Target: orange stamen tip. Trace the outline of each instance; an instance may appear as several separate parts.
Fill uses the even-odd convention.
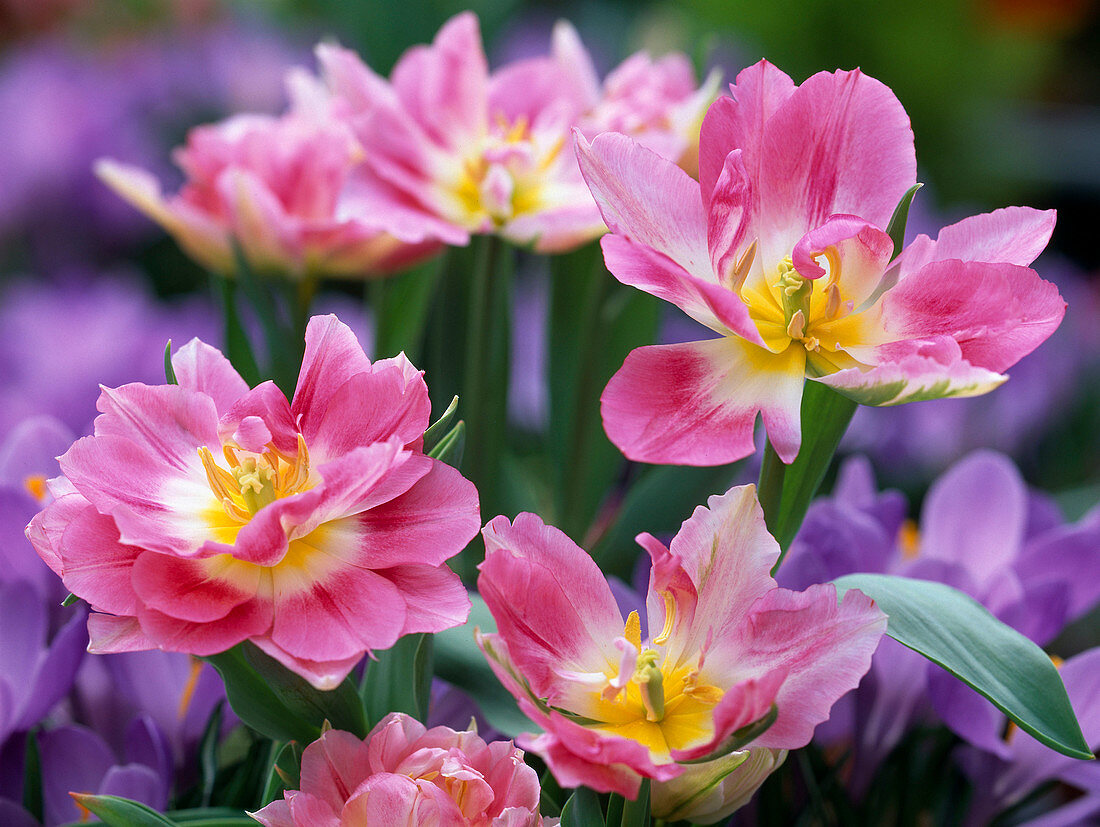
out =
[[[37,501],[42,502],[46,497],[48,493],[46,478],[44,475],[29,475],[24,481],[24,487]]]

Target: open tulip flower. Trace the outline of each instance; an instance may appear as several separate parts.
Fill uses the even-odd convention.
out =
[[[612,127],[628,131],[675,160],[690,151],[702,112],[714,97],[716,81],[697,90],[689,63],[679,55],[653,62],[646,55],[635,55],[609,76],[604,89],[575,30],[565,22],[555,27],[550,55],[517,61],[489,73],[476,15],[467,11],[446,22],[430,46],[413,47],[399,60],[388,81],[376,74],[351,51],[323,43],[317,50],[325,86],[313,89],[325,108],[351,125],[367,153],[366,162],[376,176],[373,210],[388,215],[424,214],[451,225],[447,243],[463,244],[471,234],[496,233],[518,244],[533,244],[540,253],[567,250],[602,234],[606,230],[569,149],[569,130],[577,125],[589,134]],[[308,105],[307,95],[299,95],[299,105]]]
[[[923,399],[983,394],[1006,380],[1002,372],[1032,350],[1058,326],[1066,307],[1056,289],[1027,267],[1045,247],[1054,226],[1054,213],[1014,207],[969,218],[943,229],[935,241],[920,235],[896,258],[888,226],[895,207],[915,183],[914,138],[904,109],[888,87],[857,71],[815,74],[797,88],[790,78],[763,60],[739,74],[730,98],[720,97],[707,112],[700,135],[700,182],[625,136],[609,133],[576,142],[581,169],[613,234],[602,239],[607,268],[620,280],[669,301],[721,335],[709,341],[639,348],[631,353],[602,396],[602,414],[609,437],[629,458],[645,462],[708,465],[730,462],[753,452],[753,427],[758,412],[779,458],[791,463],[801,446],[800,405],[805,378],[821,382],[865,405],[891,405]]]
[[[478,636],[495,672],[544,734],[520,737],[520,745],[544,757],[562,786],[580,786],[636,797],[642,777],[666,782],[684,773],[683,761],[718,758],[737,748],[793,749],[807,744],[835,701],[858,684],[884,631],[886,618],[870,599],[853,589],[839,606],[833,585],[818,585],[799,593],[778,588],[769,574],[780,548],[767,531],[752,485],[712,497],[687,520],[668,548],[648,533],[637,538],[653,560],[646,605],[648,640],[636,611],[624,621],[609,586],[595,562],[564,535],[527,512],[512,522],[497,516],[483,530],[487,550],[477,585],[497,623],[498,633]],[[771,715],[775,720],[759,734]]]
[[[94,435],[78,440],[60,459],[63,476],[50,482],[56,500],[33,520],[27,531],[38,552],[71,591],[91,604],[89,651],[112,652],[157,648],[211,656],[247,639],[322,690],[337,685],[366,651],[389,648],[402,634],[436,631],[463,623],[471,604],[458,578],[444,564],[474,536],[480,523],[476,490],[456,470],[423,454],[422,443],[431,408],[422,375],[402,356],[370,363],[349,328],[332,316],[310,319],[303,364],[292,403],[270,381],[250,389],[219,352],[195,339],[172,357],[179,385],[132,384],[102,391]]]
[[[233,245],[237,243],[250,269],[294,278],[377,275],[400,269],[442,248],[430,222],[389,219],[375,215],[367,219],[357,205],[371,196],[363,177],[364,151],[344,124],[310,117],[305,113],[291,113],[278,118],[262,115],[237,115],[222,122],[193,129],[175,157],[187,180],[178,194],[165,197],[155,177],[142,169],[104,159],[96,164],[97,175],[125,199],[173,235],[186,253],[211,271],[230,276],[238,269]]]

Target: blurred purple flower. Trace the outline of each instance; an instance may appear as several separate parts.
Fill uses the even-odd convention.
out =
[[[70,796],[69,792],[115,795],[139,801],[159,810],[166,810],[171,779],[171,760],[167,745],[154,723],[147,719],[137,719],[127,732],[122,762],[101,737],[90,729],[78,726],[65,726],[42,733],[38,737],[41,765],[45,827],[88,820],[88,813]]]
[[[1041,645],[1046,644],[1070,621],[1082,615],[1100,600],[1100,578],[1082,575],[1100,570],[1100,508],[1073,525],[1063,525],[1057,510],[1045,497],[1029,492],[1015,467],[1004,455],[981,450],[960,461],[934,483],[925,500],[920,527],[904,519],[905,502],[897,492],[878,493],[869,464],[859,457],[844,464],[833,495],[814,502],[778,576],[779,584],[796,589],[854,572],[880,572],[944,582],[977,598],[999,618]],[[1010,748],[1000,738],[1000,713],[972,690],[893,641],[883,641],[862,684],[836,708],[832,719],[817,731],[819,742],[850,742],[853,751],[850,785],[857,796],[865,792],[878,765],[916,721],[936,715],[963,739],[995,755],[1007,757]]]
[[[302,54],[272,32],[255,26],[226,25],[149,35],[95,51],[63,39],[46,39],[8,51],[0,62],[0,111],[5,112],[5,128],[0,135],[0,238],[18,238],[29,246],[36,267],[47,270],[151,233],[150,226],[93,177],[91,166],[96,157],[109,156],[167,173],[166,151],[194,121],[240,110],[273,111],[283,103],[282,75]]]
[[[157,303],[135,279],[117,275],[90,280],[78,273],[58,285],[22,281],[9,286],[0,302],[0,439],[4,438],[19,421],[34,414],[51,414],[78,435],[87,432],[95,415],[100,383],[113,386],[135,381],[164,382],[163,354],[168,338],[181,345],[196,336],[217,343],[217,324],[212,310],[199,299],[173,305]]]

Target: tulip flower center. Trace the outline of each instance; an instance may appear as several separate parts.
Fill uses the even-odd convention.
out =
[[[581,713],[591,719],[590,726],[640,742],[656,756],[668,762],[672,750],[686,749],[704,742],[713,736],[713,710],[723,696],[722,690],[706,682],[702,674],[703,652],[673,660],[665,649],[671,627],[671,600],[666,600],[666,628],[644,648],[640,636],[640,625],[637,612],[632,612],[625,625],[623,638],[617,643],[625,654],[622,662],[604,674],[601,687],[591,695],[589,707]]]
[[[807,279],[796,270],[790,255],[781,260],[770,277],[753,283],[746,278],[756,249],[752,246],[738,264],[730,287],[740,294],[767,348],[774,353],[781,353],[793,345],[805,348],[807,372],[814,376],[821,376],[859,364],[842,349],[847,345],[862,344],[862,322],[854,310],[854,301],[845,298],[840,283],[840,263],[831,249],[822,255],[828,260],[829,274],[817,279]]]
[[[512,122],[499,113],[474,152],[466,158],[449,188],[452,218],[457,222],[475,231],[483,231],[503,225],[515,217],[539,209],[547,170],[559,156],[566,142],[563,134],[548,142],[531,131],[526,116],[522,115]]]
[[[262,508],[277,499],[298,493],[312,487],[309,455],[303,437],[298,434],[297,454],[289,455],[270,445],[262,452],[246,452],[228,444],[222,447],[228,468],[218,464],[210,450],[203,446],[198,450],[211,490],[228,516],[241,523],[246,523]]]

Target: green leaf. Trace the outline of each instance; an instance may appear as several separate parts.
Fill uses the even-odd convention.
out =
[[[650,779],[643,777],[640,784],[637,796],[632,800],[624,799],[621,823],[622,827],[648,827],[650,823]]]
[[[452,423],[456,420],[459,401],[459,396],[454,396],[444,412],[424,433],[423,440],[423,451],[428,454],[452,429]]]
[[[223,317],[226,349],[225,354],[233,366],[250,387],[257,385],[261,379],[261,375],[252,346],[241,322],[236,303],[236,287],[233,280],[215,275],[212,276],[218,289],[219,302]]]
[[[802,442],[798,455],[789,466],[783,464],[768,441],[766,447],[759,479],[758,494],[768,529],[783,551],[772,572],[777,571],[790,544],[799,529],[811,501],[826,473],[838,446],[857,407],[856,403],[818,382],[807,380],[803,393],[801,412]]]
[[[580,787],[572,794],[562,809],[560,827],[604,827],[605,823],[599,798],[595,792],[585,787]]]
[[[461,465],[466,441],[466,426],[464,421],[460,420],[455,425],[427,454],[429,456],[440,461],[457,468]]]
[[[188,825],[188,827],[244,827],[248,825],[254,826],[258,823],[244,812],[225,807],[210,807],[170,811],[165,814],[175,825]]]
[[[62,607],[69,607],[79,602],[82,599],[70,592],[62,602]]]
[[[220,654],[204,658],[214,666],[225,683],[227,696],[233,710],[246,725],[273,740],[282,741],[296,740],[308,744],[320,736],[322,724],[327,720],[335,728],[349,731],[361,738],[367,734],[366,720],[354,682],[348,677],[333,691],[317,690],[305,680],[262,652],[252,644],[246,642]]]
[[[973,598],[942,583],[878,574],[851,574],[835,580],[839,595],[854,587],[871,597],[889,617],[887,634],[942,667],[984,696],[1020,727],[1042,743],[1066,755],[1084,759],[1093,757],[1084,739],[1057,669],[1039,646],[1000,621]]]
[[[116,796],[70,793],[77,803],[97,816],[110,827],[173,827],[174,823],[164,815],[139,802]]]
[[[539,729],[519,709],[514,698],[500,683],[477,644],[474,635],[475,627],[486,633],[496,631],[495,623],[483,599],[471,593],[472,608],[467,624],[436,633],[434,637],[435,670],[437,675],[465,691],[476,703],[486,719],[494,728],[510,736]]]
[[[887,228],[887,233],[894,243],[892,258],[896,258],[903,249],[908,214],[913,199],[917,191],[924,185],[918,182],[904,194],[895,209],[893,213]]]
[[[421,721],[426,721],[431,689],[433,640],[431,634],[410,634],[402,637],[390,649],[374,653],[376,659],[368,662],[360,687],[360,693],[369,722],[372,726],[391,712],[404,712]]]
[[[23,807],[37,819],[42,822],[44,804],[40,754],[35,729],[27,733],[25,741],[24,772],[22,796]]]
[[[164,353],[164,367],[167,384],[178,385],[179,383],[175,374],[171,359],[171,350],[172,344],[171,339],[168,339],[166,345]]]

